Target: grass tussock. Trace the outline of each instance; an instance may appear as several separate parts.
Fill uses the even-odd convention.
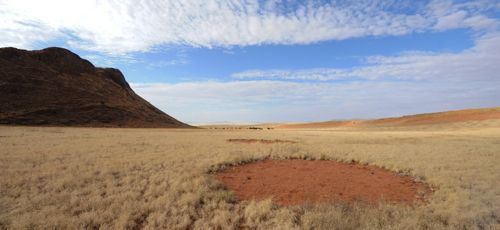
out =
[[[489,122],[476,125],[444,128],[421,127],[373,130],[275,130],[257,131],[123,129],[0,127],[0,229],[73,229],[77,228],[132,229],[360,229],[494,229],[500,227],[500,164],[500,124]],[[236,198],[208,173],[220,170],[230,165],[245,163],[266,158],[279,159],[329,159],[375,165],[424,180],[437,189],[426,204],[415,208],[397,205],[384,205],[369,207],[358,205],[330,204],[283,207],[275,205],[270,200],[237,202]],[[275,143],[267,145],[242,145],[227,143],[229,138],[294,140],[298,143]]]

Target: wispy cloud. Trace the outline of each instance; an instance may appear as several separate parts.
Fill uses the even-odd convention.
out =
[[[499,84],[481,81],[473,82],[454,82],[446,84],[441,84],[434,82],[351,82],[342,84],[328,83],[303,83],[283,81],[234,81],[226,82],[214,81],[175,83],[164,83],[132,84],[133,89],[146,99],[170,114],[185,121],[199,123],[218,121],[247,122],[294,121],[306,121],[357,118],[371,118],[456,109],[494,106],[498,106],[498,98],[500,98]]]
[[[145,64],[150,68],[154,68],[170,66],[181,65],[185,65],[189,63],[188,54],[187,56],[186,50],[182,49],[176,51],[174,57],[169,58],[165,60],[153,60],[146,63]]]
[[[467,1],[455,3],[449,0],[445,0],[441,1],[432,1],[428,6],[429,11],[428,15],[436,18],[436,22],[432,27],[438,31],[443,30],[459,28],[471,28],[476,30],[483,29],[494,29],[498,27],[498,20],[481,14],[482,11],[489,10],[495,10],[495,3],[488,1]]]
[[[298,80],[328,81],[348,79],[379,80],[433,80],[438,79],[445,80],[500,80],[500,50],[500,33],[491,33],[478,38],[475,42],[475,46],[469,49],[456,53],[422,53],[420,52],[408,53],[396,56],[372,56],[366,58],[366,65],[346,69],[322,68],[295,70],[249,70],[232,74],[232,77],[238,79],[265,79]]]
[[[216,81],[190,82],[171,84],[164,83],[132,84],[133,89],[156,105],[175,116],[191,122],[231,121],[236,122],[301,121],[323,120],[353,118],[369,118],[478,107],[498,106],[500,97],[500,55],[500,34],[490,33],[477,38],[473,47],[464,51],[452,53],[413,52],[395,56],[373,56],[365,58],[365,65],[346,69],[333,69],[325,68],[294,70],[252,70],[233,74],[233,80],[228,82]],[[341,79],[355,79],[351,81],[335,81]]]
[[[456,53],[408,52],[393,56],[366,56],[363,64],[343,69],[321,68],[296,70],[292,69],[257,69],[234,73],[230,81],[202,81],[178,83],[165,83],[131,84],[135,91],[170,114],[185,121],[198,122],[223,121],[247,122],[260,121],[295,121],[377,117],[473,107],[498,106],[500,95],[500,64],[499,3],[494,0],[460,1],[442,0],[420,1],[405,0],[343,1],[289,0],[285,1],[235,0],[164,0],[125,1],[47,0],[0,0],[0,46],[13,46],[23,48],[33,48],[40,44],[56,40],[74,48],[90,51],[86,57],[99,64],[108,65],[115,61],[136,62],[140,52],[152,52],[170,47],[222,47],[229,53],[234,46],[245,46],[269,44],[308,44],[324,41],[376,36],[396,36],[414,33],[437,32],[466,27],[475,41],[474,47]],[[181,55],[152,64],[157,66],[185,64],[188,60]]]
[[[244,1],[221,0],[119,1],[85,1],[47,0],[43,1],[21,0],[0,0],[0,46],[30,47],[39,42],[58,38],[64,40],[72,47],[108,53],[126,53],[140,51],[148,51],[159,45],[174,45],[179,44],[198,47],[223,47],[268,44],[305,44],[329,40],[338,40],[366,36],[399,35],[424,31],[443,30],[455,28],[471,28],[475,30],[490,30],[498,27],[498,21],[483,14],[486,11],[498,10],[493,0],[473,1],[462,3],[439,0],[423,5],[409,1],[334,1],[325,3],[320,1],[265,1],[252,0]],[[407,10],[409,4],[413,10]]]
[[[89,60],[95,65],[98,66],[115,66],[118,64],[134,64],[139,62],[132,54],[110,55],[106,55],[97,53],[93,53],[91,54],[87,54],[82,56],[82,58]]]

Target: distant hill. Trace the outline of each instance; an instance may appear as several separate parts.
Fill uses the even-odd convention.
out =
[[[358,127],[381,126],[393,126],[416,125],[435,124],[459,122],[474,121],[494,119],[500,119],[500,107],[494,107],[496,108],[472,109],[462,110],[421,114],[390,118],[367,120],[358,120],[336,121],[315,122],[291,124],[285,124],[276,126],[276,128],[322,128],[345,127]]]
[[[118,69],[108,68],[97,68],[90,62],[63,48],[50,48],[34,51],[29,51],[13,48],[0,48],[0,124],[39,125],[70,126],[115,127],[168,127],[177,128],[190,126],[179,121],[161,111],[136,94],[132,90],[122,74]]]

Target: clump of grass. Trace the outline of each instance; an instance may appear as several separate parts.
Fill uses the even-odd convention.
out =
[[[92,228],[115,229],[236,229],[240,228],[261,229],[480,229],[494,229],[499,227],[500,205],[498,181],[500,169],[500,123],[487,121],[483,123],[471,124],[464,128],[457,124],[403,128],[360,129],[290,131],[270,130],[265,132],[204,130],[101,129],[73,128],[0,127],[0,186],[0,229],[73,229]],[[412,208],[394,205],[383,205],[375,207],[345,206],[341,204],[329,204],[279,208],[268,201],[254,202],[234,202],[234,196],[208,174],[232,165],[266,159],[286,159],[333,160],[373,165],[424,179],[437,188],[427,204]],[[297,140],[296,144],[248,145],[230,144],[226,140],[231,138],[274,140],[278,139]]]

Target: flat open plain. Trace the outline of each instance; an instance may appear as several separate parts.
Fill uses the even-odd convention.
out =
[[[233,228],[294,229],[352,229],[356,228],[411,229],[500,229],[500,119],[454,123],[398,127],[354,128],[347,127],[318,129],[228,130],[206,129],[147,129],[28,127],[0,126],[0,229],[48,228],[71,229],[79,228],[176,229],[228,229]],[[423,204],[413,206],[401,204],[382,204],[373,206],[354,203],[347,204],[339,202],[290,206],[283,206],[273,203],[271,198],[257,201],[241,201],[210,174],[230,164],[246,162],[268,157],[274,159],[300,158],[305,159],[334,159],[345,162],[355,161],[384,168],[430,184],[434,191]],[[227,139],[286,140],[291,142],[232,142]]]

